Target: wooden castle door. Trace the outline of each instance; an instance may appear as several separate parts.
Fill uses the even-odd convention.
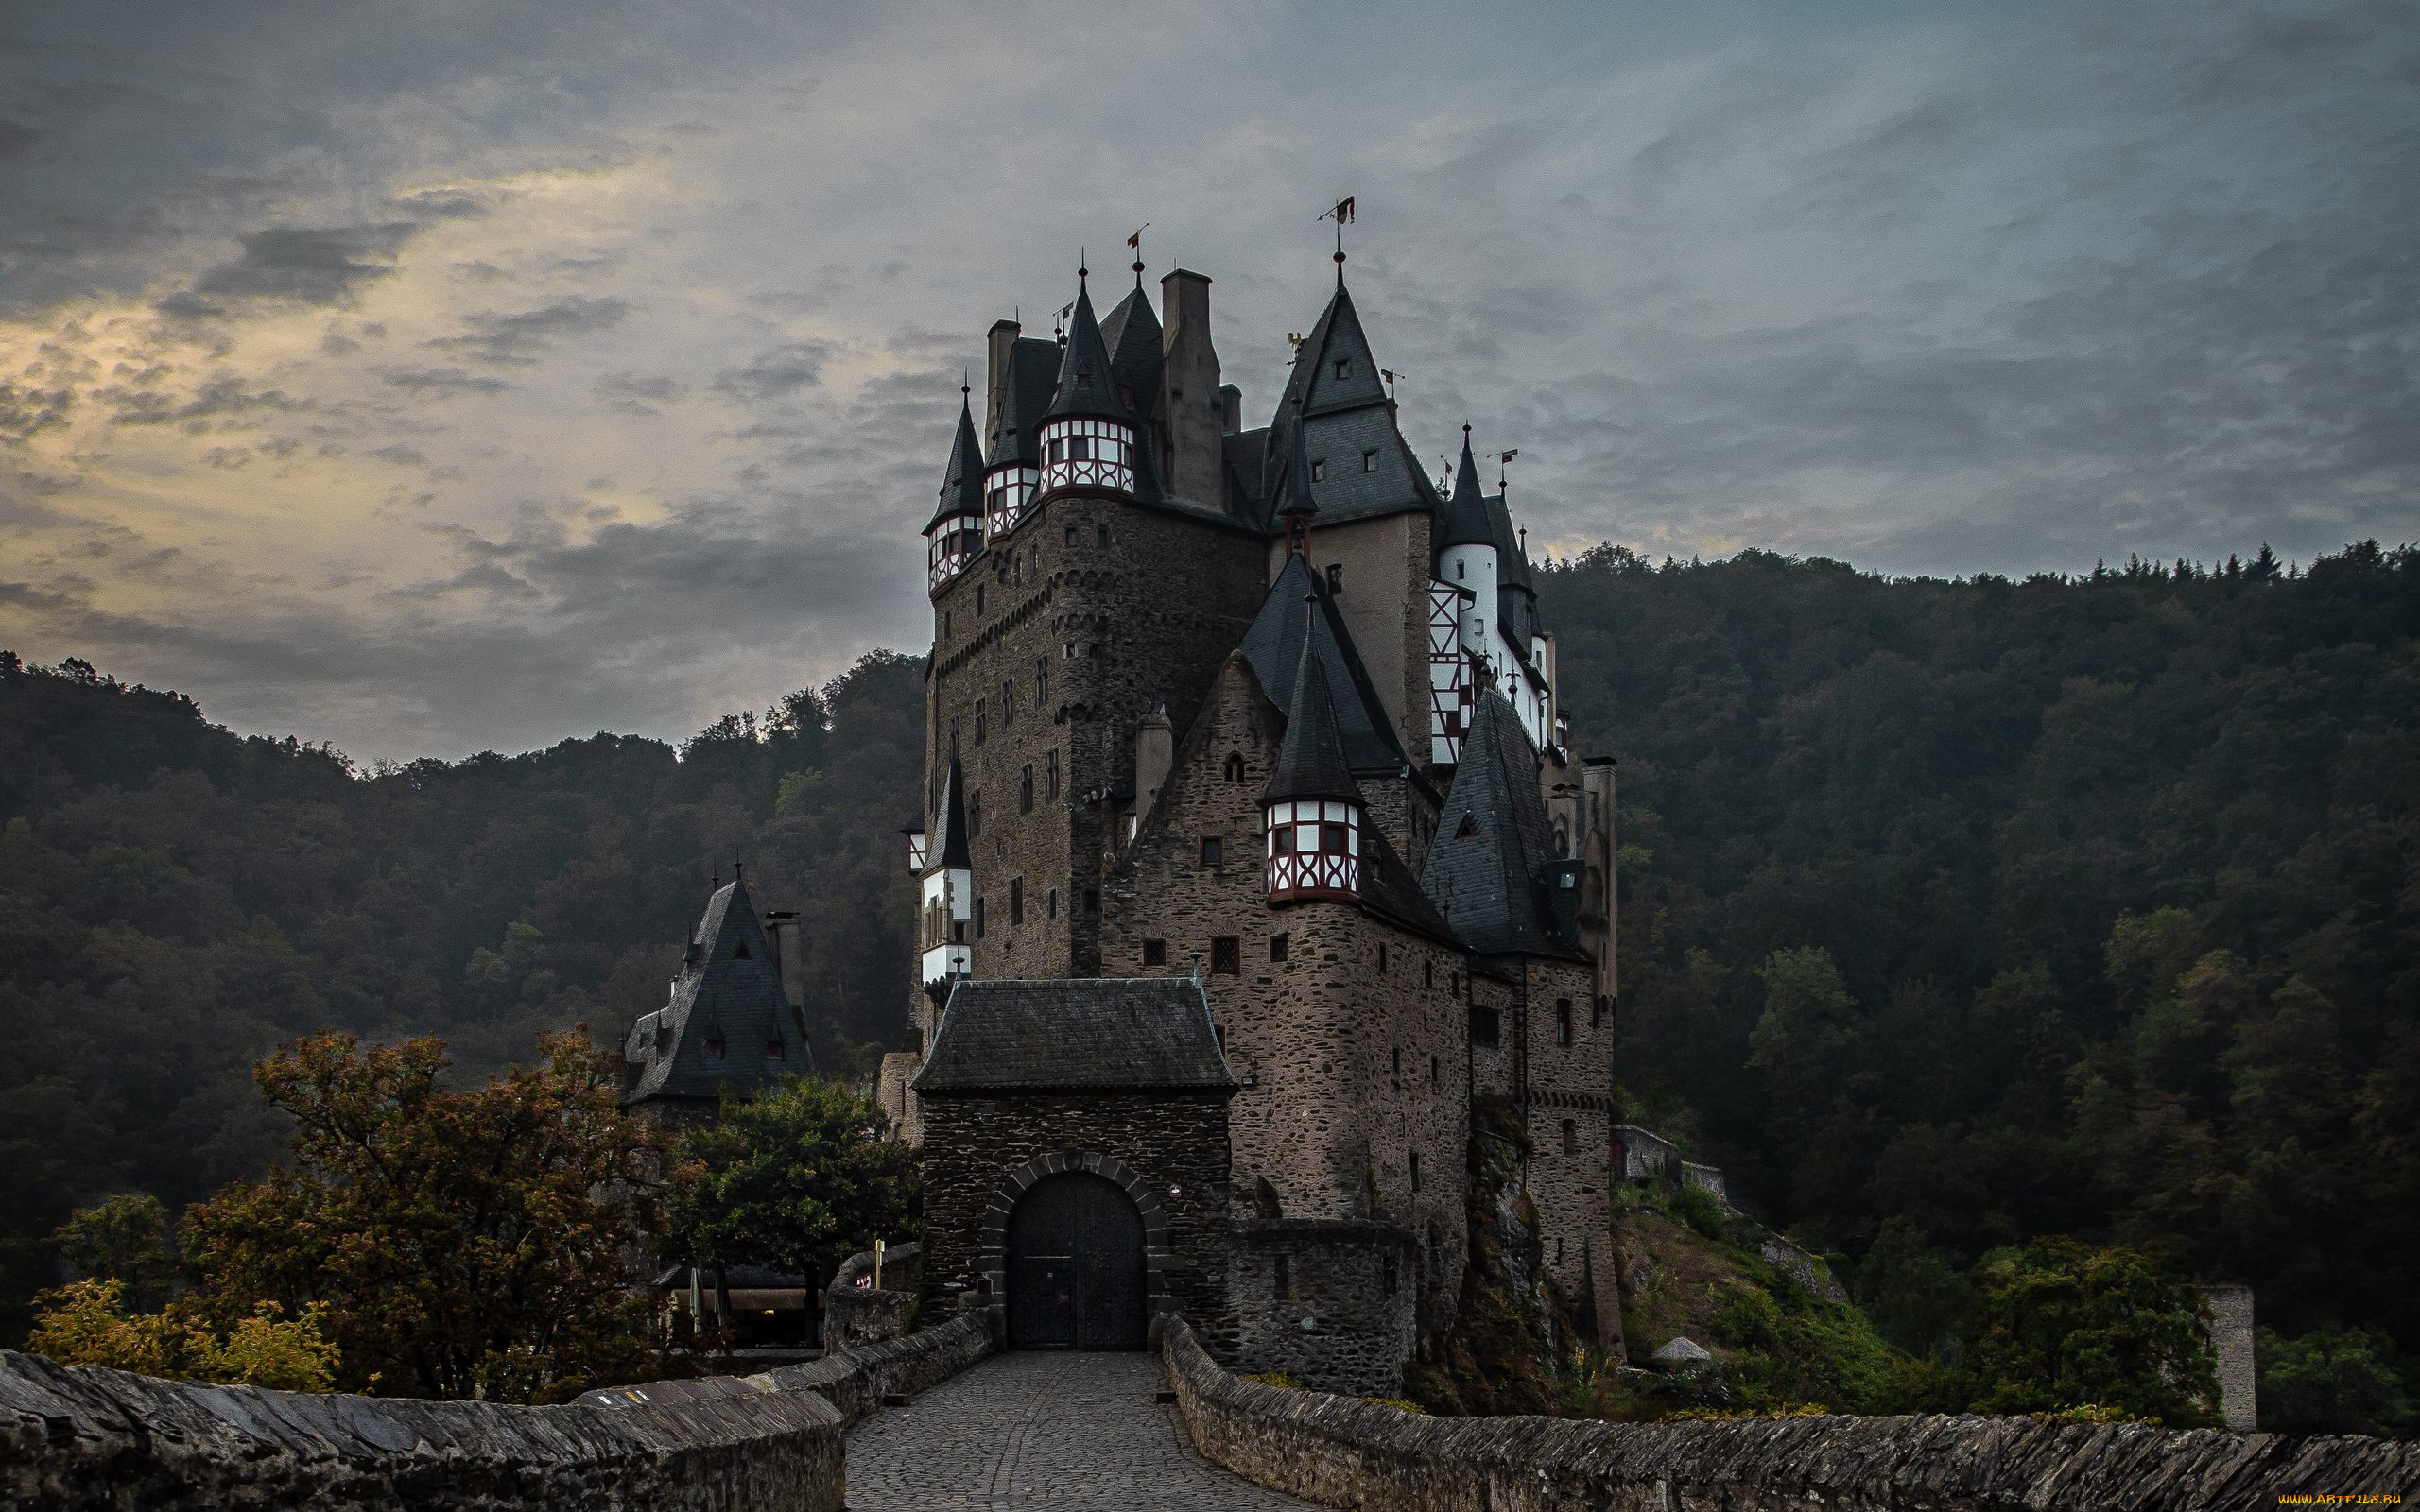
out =
[[[1127,1195],[1107,1178],[1077,1171],[1048,1177],[1028,1190],[1011,1214],[1008,1236],[1007,1322],[1009,1346],[1013,1349],[1140,1349],[1146,1342],[1145,1239],[1142,1217]]]

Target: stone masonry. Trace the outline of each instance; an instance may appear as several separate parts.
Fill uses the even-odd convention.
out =
[[[1403,1366],[1416,1344],[1419,1244],[1411,1233],[1392,1224],[1309,1219],[1242,1222],[1236,1228],[1232,1294],[1238,1324],[1233,1363],[1241,1370],[1284,1372],[1318,1389],[1360,1396],[1393,1398],[1401,1393]]]

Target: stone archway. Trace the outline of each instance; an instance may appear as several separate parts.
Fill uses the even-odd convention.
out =
[[[1114,1157],[1096,1151],[1066,1151],[1035,1158],[1004,1177],[994,1190],[981,1223],[977,1258],[979,1283],[994,1302],[1007,1302],[1011,1296],[1011,1227],[1022,1199],[1046,1179],[1064,1174],[1079,1173],[1100,1177],[1130,1202],[1142,1226],[1143,1315],[1145,1327],[1169,1310],[1164,1283],[1171,1263],[1167,1217],[1157,1194],[1144,1178]]]
[[[1006,1341],[1010,1349],[1135,1349],[1143,1348],[1148,1334],[1145,1233],[1139,1209],[1114,1182],[1088,1172],[1071,1171],[1045,1177],[1023,1195],[1011,1211],[1007,1232],[1005,1321]]]

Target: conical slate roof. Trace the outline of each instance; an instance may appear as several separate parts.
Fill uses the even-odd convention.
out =
[[[961,767],[957,758],[952,757],[946,769],[942,795],[937,809],[935,829],[927,851],[927,870],[937,868],[971,868],[971,855],[962,794],[963,786]]]
[[[1547,867],[1557,859],[1550,822],[1538,782],[1539,764],[1515,712],[1501,693],[1483,689],[1423,868],[1422,889],[1443,913],[1455,934],[1481,954],[1522,954],[1585,960],[1584,953],[1559,933],[1548,893]]]
[[[961,413],[936,509],[924,533],[929,535],[946,520],[958,516],[974,516],[979,519],[983,512],[983,457],[967,401],[962,397]]]
[[[744,882],[735,879],[713,893],[665,1006],[640,1017],[624,1041],[624,1055],[631,1073],[625,1105],[659,1100],[713,1102],[727,1092],[745,1096],[786,1074],[813,1070],[812,1047],[782,986],[770,945]]]
[[[1161,324],[1139,283],[1113,310],[1100,328],[1118,396],[1136,418],[1145,420],[1156,412],[1161,375],[1163,334]]]
[[[1469,429],[1465,426],[1461,452],[1453,490],[1436,544],[1439,550],[1453,546],[1496,544],[1471,449]]]
[[[1262,799],[1265,805],[1291,799],[1321,799],[1360,803],[1361,796],[1344,756],[1342,738],[1312,634],[1305,634],[1290,697],[1286,707],[1287,724],[1279,753]],[[1305,601],[1305,618],[1319,612],[1316,597]]]
[[[1038,433],[1049,402],[1062,354],[1056,343],[1043,338],[1020,337],[1011,344],[1000,407],[990,439],[990,465],[994,468],[1012,464],[1039,465]]]
[[[1059,370],[1056,390],[1044,418],[1047,420],[1074,417],[1131,421],[1131,415],[1118,397],[1115,373],[1086,289],[1080,291]]]
[[[1443,502],[1401,436],[1350,293],[1340,286],[1299,349],[1269,435],[1263,476],[1280,480],[1279,494],[1299,436],[1308,459],[1322,472],[1316,489],[1322,520],[1330,523],[1419,509],[1437,510]]]
[[[1357,773],[1399,772],[1409,765],[1390,719],[1364,669],[1340,615],[1320,578],[1299,556],[1292,556],[1282,569],[1238,646],[1269,698],[1281,709],[1290,708],[1306,639],[1325,678],[1348,767]],[[1317,612],[1306,616],[1303,604],[1306,594],[1318,597]]]

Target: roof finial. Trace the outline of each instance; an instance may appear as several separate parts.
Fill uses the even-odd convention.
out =
[[[740,859],[735,858],[735,883],[744,882],[744,864]]]
[[[1341,226],[1355,220],[1356,198],[1349,195],[1318,218],[1334,221],[1336,229],[1336,249],[1334,255],[1339,289],[1343,288],[1343,268],[1346,258],[1341,243]]]
[[[962,378],[961,388],[962,402],[971,401],[971,366],[962,369]]]
[[[1080,248],[1080,266],[1079,270],[1080,285],[1088,278],[1088,251]]]
[[[1150,223],[1147,222],[1127,239],[1127,244],[1134,252],[1134,260],[1132,266],[1135,278],[1135,285],[1138,292],[1142,287],[1142,277],[1145,267],[1140,249],[1140,238],[1144,230],[1148,230]]]

